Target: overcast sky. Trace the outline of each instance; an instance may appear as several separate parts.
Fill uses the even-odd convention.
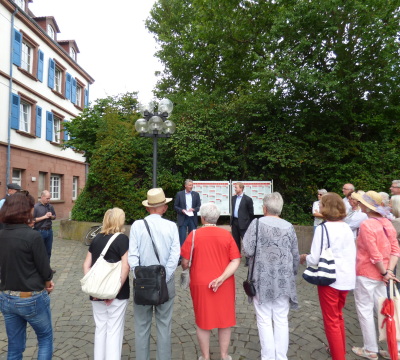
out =
[[[54,16],[61,32],[57,35],[57,40],[75,40],[80,51],[77,59],[79,64],[96,80],[90,89],[90,101],[108,96],[131,91],[139,91],[139,101],[147,101],[153,98],[152,91],[156,82],[154,71],[162,70],[162,66],[154,56],[156,49],[156,43],[153,37],[146,29],[144,23],[155,0],[115,0],[111,1],[79,0],[71,0],[64,2],[49,0],[33,0],[29,7],[35,16]]]

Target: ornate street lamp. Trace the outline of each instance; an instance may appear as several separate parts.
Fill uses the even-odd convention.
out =
[[[170,120],[166,120],[173,110],[173,103],[168,99],[162,99],[158,104],[158,111],[154,113],[154,103],[152,102],[146,105],[140,104],[139,108],[144,118],[138,119],[135,123],[135,128],[137,132],[139,132],[142,137],[153,137],[153,188],[157,188],[157,163],[158,141],[158,137],[170,137],[175,131],[176,127],[174,122]]]

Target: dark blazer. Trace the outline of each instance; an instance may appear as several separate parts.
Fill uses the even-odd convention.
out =
[[[177,218],[178,226],[182,226],[186,215],[181,211],[184,209],[186,210],[186,201],[185,190],[181,191],[179,191],[176,195],[174,204],[174,208],[177,213]],[[200,197],[198,193],[194,191],[191,192],[192,198],[192,207],[194,210],[194,220],[196,225],[198,221],[197,217],[197,213],[200,209],[201,203]]]
[[[244,194],[243,195],[243,196],[240,203],[238,211],[238,218],[239,228],[242,229],[247,229],[254,217],[254,211],[253,200],[248,196]],[[232,212],[230,222],[231,226],[233,222],[233,221],[235,205],[236,203],[237,195],[233,195],[235,196],[232,196]]]

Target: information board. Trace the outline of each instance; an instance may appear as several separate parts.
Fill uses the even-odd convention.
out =
[[[202,204],[210,202],[217,205],[221,211],[221,215],[230,215],[230,181],[193,181],[193,190],[199,193]]]
[[[230,216],[232,211],[231,206],[231,196],[235,195],[234,186],[237,181],[193,181],[193,190],[199,193],[202,204],[210,202],[214,203],[221,209],[221,215]],[[273,180],[269,181],[241,181],[244,185],[244,193],[253,199],[254,209],[254,215],[263,215],[262,206],[262,201],[265,195],[273,192]]]
[[[262,204],[263,206],[263,199],[265,195],[273,192],[273,180],[269,181],[241,181],[244,185],[244,193],[248,196],[252,198],[254,207],[254,215],[263,215]],[[234,186],[238,181],[232,181],[231,195],[235,195]]]

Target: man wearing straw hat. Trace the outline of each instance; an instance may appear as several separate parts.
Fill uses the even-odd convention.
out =
[[[150,336],[152,319],[154,310],[157,330],[157,360],[171,360],[171,324],[175,291],[174,273],[177,266],[180,254],[180,246],[178,230],[175,223],[162,218],[163,214],[168,210],[168,204],[173,198],[166,198],[163,189],[159,188],[152,188],[147,193],[147,199],[142,202],[149,214],[145,219],[147,221],[152,238],[159,254],[160,264],[164,266],[166,270],[166,278],[169,297],[168,301],[158,306],[134,304],[135,346],[136,360],[145,360],[149,359],[150,347]],[[141,266],[147,266],[159,264],[156,256],[153,247],[149,234],[143,221],[135,221],[131,227],[128,257],[128,261],[131,269],[134,274],[134,268],[139,265],[139,260]]]

